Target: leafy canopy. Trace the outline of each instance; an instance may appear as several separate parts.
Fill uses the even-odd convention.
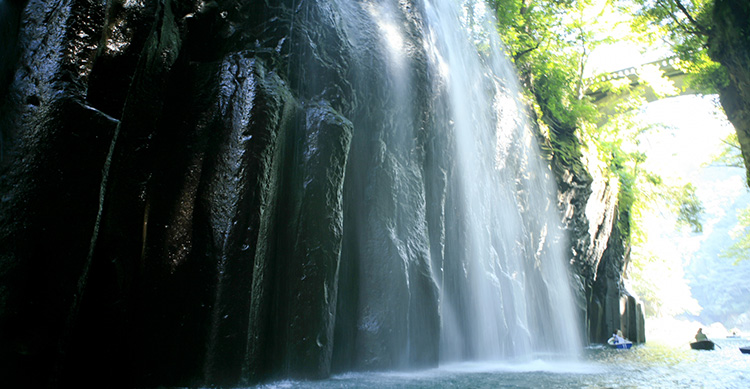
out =
[[[679,66],[693,75],[693,84],[705,91],[714,91],[718,86],[714,72],[722,70],[708,58],[705,48],[707,36],[702,32],[704,20],[709,13],[708,0],[694,0],[686,8],[677,0],[598,1],[594,0],[490,0],[497,14],[498,29],[515,64],[548,142],[548,150],[572,169],[596,170],[606,179],[614,179],[619,187],[620,230],[633,246],[632,273],[638,280],[638,291],[646,301],[651,313],[700,309],[692,302],[669,308],[661,305],[660,296],[666,292],[653,286],[659,282],[647,277],[643,269],[656,264],[662,268],[671,268],[674,264],[663,262],[645,248],[648,238],[641,227],[645,214],[653,211],[657,204],[666,203],[677,218],[676,228],[687,227],[696,232],[702,231],[701,218],[703,207],[690,183],[668,182],[643,167],[647,157],[639,148],[642,135],[653,129],[640,121],[638,113],[646,102],[647,91],[661,97],[680,93],[664,76],[658,66],[639,68],[636,85],[628,78],[607,80],[590,71],[589,57],[597,47],[624,40],[634,40],[645,44],[657,44],[656,37],[663,37],[680,59]],[[593,101],[591,91],[607,92],[608,101]]]
[[[728,84],[728,75],[725,69],[721,65],[710,58],[707,44],[712,32],[712,22],[713,0],[633,0],[628,7],[634,16],[632,22],[633,30],[645,32],[639,35],[641,41],[647,44],[662,43],[668,45],[681,61],[677,65],[688,75],[687,86],[704,93],[715,93]]]

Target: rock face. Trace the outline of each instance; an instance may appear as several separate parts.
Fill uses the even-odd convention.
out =
[[[330,363],[341,240],[343,178],[352,135],[352,124],[338,113],[341,90],[320,91],[330,79],[344,79],[344,74],[317,74],[319,84],[293,96],[287,83],[273,68],[286,50],[290,21],[268,22],[291,14],[292,1],[268,9],[259,2],[225,4],[181,2],[30,2],[20,16],[18,60],[13,66],[15,75],[2,104],[2,207],[0,229],[0,311],[4,381],[42,387],[107,382],[116,386],[194,385],[203,382],[218,385],[237,384],[241,377],[265,376],[278,365],[309,366],[312,372],[298,372],[306,376],[326,376]],[[302,304],[288,304],[288,299],[319,301],[323,308]],[[282,261],[286,256],[315,262],[314,271],[306,271],[307,262]],[[304,156],[296,169],[288,169],[287,162]],[[267,39],[264,48],[253,43],[258,35]],[[286,350],[286,338],[302,339]],[[274,304],[289,307],[274,309],[279,318],[268,315]],[[333,69],[345,73],[344,64]]]
[[[176,0],[109,2],[105,1],[2,2],[3,35],[0,122],[0,366],[2,381],[30,387],[106,386],[233,386],[282,377],[322,378],[336,371],[430,367],[442,359],[509,357],[535,351],[580,349],[575,332],[559,330],[578,322],[560,312],[569,284],[556,252],[565,239],[554,222],[554,194],[544,182],[550,171],[532,151],[525,127],[516,123],[512,105],[495,109],[495,103],[513,99],[510,77],[484,71],[494,59],[479,55],[468,57],[427,39],[443,14],[418,1],[402,1],[390,8],[349,1],[258,1],[194,2]],[[594,198],[606,204],[590,223],[585,215],[589,179],[565,175],[563,192],[572,206],[568,229],[584,231],[572,237],[582,316],[596,306],[597,329],[615,325],[621,290],[620,274],[626,255],[618,239],[613,187],[599,188]],[[484,87],[468,98],[475,105],[460,116],[451,107],[466,103],[452,96],[445,72],[451,59],[452,70],[473,60]],[[455,158],[463,134],[473,131],[485,148],[471,149],[481,163],[462,165]],[[502,182],[480,180],[483,171],[501,172]],[[407,51],[408,61],[389,54]],[[495,134],[498,122],[510,131]]]
[[[750,4],[743,0],[715,0],[713,12],[713,27],[708,41],[709,53],[712,59],[720,63],[727,69],[729,76],[729,82],[727,86],[719,91],[720,100],[728,118],[736,129],[747,171],[748,185],[750,185],[750,70],[748,66],[750,62],[750,27],[747,22],[750,17]]]
[[[629,259],[629,250],[623,230],[628,228],[626,215],[621,215],[618,200],[619,185],[616,179],[607,179],[581,171],[575,171],[555,158],[554,163],[566,228],[570,233],[570,245],[573,256],[571,261],[575,269],[573,284],[577,286],[577,302],[579,314],[584,320],[588,341],[594,343],[605,343],[610,336],[620,328],[627,339],[639,343],[645,342],[645,318],[642,304],[627,289],[623,280],[623,275]]]

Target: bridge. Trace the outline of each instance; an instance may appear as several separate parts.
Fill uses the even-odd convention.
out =
[[[685,73],[676,66],[678,59],[677,57],[670,57],[664,59],[647,63],[637,66],[627,68],[598,76],[593,80],[592,84],[602,81],[616,80],[625,78],[629,79],[632,87],[638,86],[640,81],[638,75],[639,71],[644,67],[658,65],[663,74],[670,80],[678,91],[680,95],[697,93],[689,88],[685,90]],[[613,101],[611,94],[606,91],[597,90],[595,91],[587,91],[586,94],[592,98],[594,103],[598,105],[602,111],[606,113],[611,110],[611,106]],[[657,100],[662,97],[656,95],[651,88],[647,88],[645,93],[647,101],[651,102]]]

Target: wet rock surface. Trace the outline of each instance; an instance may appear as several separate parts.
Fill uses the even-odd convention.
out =
[[[557,182],[561,200],[559,205],[563,212],[563,220],[569,233],[570,247],[572,255],[571,262],[573,268],[571,284],[575,286],[578,312],[585,324],[585,334],[590,343],[605,343],[610,336],[619,329],[628,340],[639,343],[645,342],[645,318],[642,305],[624,285],[623,276],[629,257],[629,248],[622,230],[629,227],[618,203],[619,186],[616,180],[593,175],[581,170],[574,170],[554,159]]]

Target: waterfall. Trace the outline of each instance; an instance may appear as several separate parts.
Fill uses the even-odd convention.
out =
[[[482,1],[427,0],[415,2],[335,0],[341,15],[340,20],[357,59],[351,80],[357,99],[353,121],[353,140],[344,185],[344,233],[334,354],[339,368],[406,368],[437,361],[524,359],[544,351],[574,356],[581,345],[566,265],[565,233],[561,227],[552,172],[543,160],[526,117],[515,74],[495,31],[492,17]]]

